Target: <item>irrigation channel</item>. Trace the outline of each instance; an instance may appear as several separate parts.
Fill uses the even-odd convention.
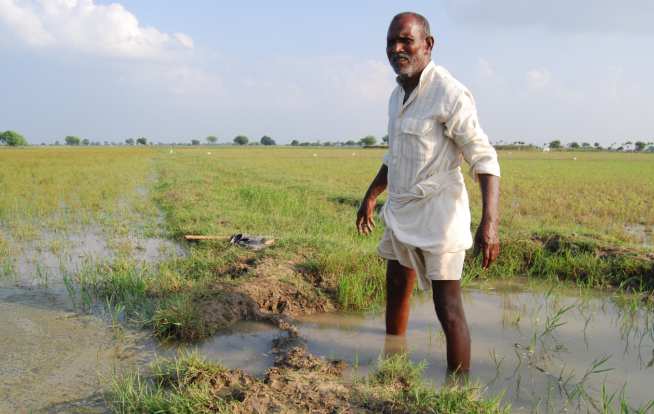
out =
[[[71,237],[64,259],[38,247],[25,245],[15,262],[15,277],[2,277],[0,284],[0,413],[43,412],[105,412],[109,410],[103,397],[113,373],[145,366],[157,355],[174,355],[180,348],[195,349],[209,359],[219,361],[229,368],[241,368],[252,374],[261,374],[273,364],[272,341],[282,333],[269,325],[253,322],[243,322],[198,344],[173,346],[157,343],[148,332],[118,327],[112,315],[99,309],[83,314],[77,311],[66,291],[63,277],[97,255],[106,254],[107,247],[100,234],[88,233]],[[602,389],[638,407],[652,400],[651,381],[654,376],[654,314],[640,307],[620,304],[618,297],[583,291],[494,284],[465,289],[464,301],[473,341],[471,379],[489,395],[502,393],[515,412],[593,411],[601,405]],[[356,314],[330,313],[304,317],[297,321],[299,333],[311,353],[348,362],[348,376],[364,375],[383,353],[408,351],[412,360],[428,362],[425,377],[439,387],[445,379],[444,339],[429,294],[414,298],[408,335],[404,339],[384,335],[383,313]],[[161,239],[134,240],[140,260],[153,263],[163,255],[185,254],[180,247]]]

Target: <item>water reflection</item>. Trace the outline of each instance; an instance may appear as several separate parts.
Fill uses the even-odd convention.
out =
[[[619,306],[614,298],[593,296],[586,291],[515,291],[467,289],[463,298],[472,336],[472,368],[470,380],[480,384],[489,395],[503,394],[517,412],[557,412],[563,410],[593,411],[602,405],[602,388],[606,390],[604,398],[616,393],[613,404],[617,404],[622,397],[632,406],[640,406],[652,399],[651,382],[654,372],[654,329],[651,312],[638,308]],[[352,368],[348,375],[364,375],[373,367],[380,356],[408,351],[413,362],[427,361],[426,378],[437,386],[444,384],[447,365],[444,336],[437,320],[430,297],[426,295],[413,300],[408,333],[405,337],[385,336],[383,314],[322,314],[301,318],[299,329],[311,352],[331,358],[346,360]],[[217,338],[201,346],[201,351],[216,360],[231,361],[229,365],[260,372],[273,362],[265,352],[276,333],[271,328],[259,327],[256,333],[238,332]]]

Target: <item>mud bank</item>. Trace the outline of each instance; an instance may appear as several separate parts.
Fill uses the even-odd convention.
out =
[[[445,387],[438,390],[424,384],[421,379],[421,367],[413,365],[401,354],[382,362],[374,374],[354,381],[346,381],[343,376],[345,365],[342,361],[329,361],[308,352],[301,338],[291,332],[285,337],[279,338],[274,342],[275,364],[261,377],[255,377],[239,369],[228,369],[200,358],[197,354],[186,354],[175,360],[158,360],[151,366],[151,375],[146,378],[134,375],[124,377],[116,382],[110,400],[114,410],[121,413],[152,412],[156,411],[184,413],[417,413],[453,413],[457,412],[478,413],[491,413],[508,412],[508,408],[502,408],[497,401],[481,400],[473,387]]]
[[[288,320],[299,316],[334,311],[338,308],[336,302],[314,281],[295,269],[292,262],[276,263],[270,259],[243,259],[225,269],[217,269],[215,278],[192,296],[192,309],[193,321],[187,324],[180,322],[182,312],[170,315],[170,319],[158,319],[156,333],[161,337],[189,341],[200,340],[226,329],[240,321],[252,321],[265,322],[284,330],[288,328]]]

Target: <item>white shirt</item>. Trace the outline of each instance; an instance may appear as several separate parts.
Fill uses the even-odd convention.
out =
[[[389,100],[389,122],[388,126],[389,150],[383,159],[388,168],[388,199],[382,211],[382,216],[387,227],[391,229],[398,240],[407,245],[435,253],[456,252],[472,247],[472,238],[470,230],[470,214],[468,197],[460,167],[463,157],[470,166],[470,171],[476,182],[477,174],[501,175],[497,155],[479,124],[474,101],[471,93],[445,69],[430,62],[421,75],[419,83],[404,104],[404,89],[398,84]]]

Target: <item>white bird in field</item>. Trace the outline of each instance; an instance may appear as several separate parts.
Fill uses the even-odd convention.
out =
[[[313,153],[313,157],[317,157],[317,154],[315,153]]]
[[[207,152],[207,155],[211,155],[211,152]]]
[[[574,159],[576,162],[577,158],[578,157],[573,157],[573,161]]]
[[[353,151],[352,156],[356,156],[356,152],[355,154]]]
[[[169,154],[173,154],[173,150],[171,148],[169,151]]]

